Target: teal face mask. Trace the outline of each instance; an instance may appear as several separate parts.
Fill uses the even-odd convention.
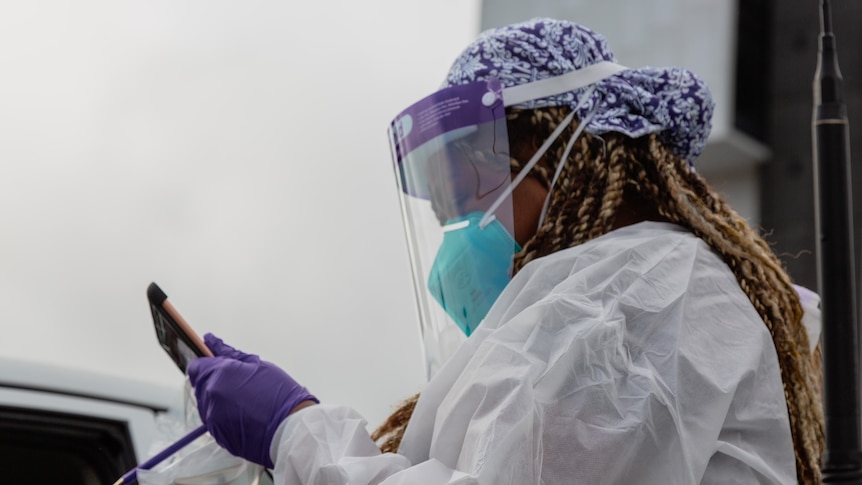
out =
[[[464,216],[448,221],[444,227],[444,237],[431,269],[427,289],[467,336],[471,335],[510,280],[510,271],[513,256],[522,249],[498,220],[493,219],[482,228],[480,222],[484,216],[484,212],[472,212]]]

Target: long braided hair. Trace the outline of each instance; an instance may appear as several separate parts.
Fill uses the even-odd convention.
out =
[[[801,322],[803,310],[789,277],[765,241],[706,184],[682,159],[675,155],[654,135],[633,139],[619,133],[608,133],[600,137],[584,133],[578,138],[552,189],[546,217],[534,236],[514,258],[514,273],[532,260],[586,242],[612,230],[624,197],[648,204],[663,218],[686,228],[706,242],[727,264],[770,332],[777,352],[788,410],[796,460],[797,476],[800,483],[820,483],[820,456],[824,446],[819,347],[813,355],[809,352],[808,336]],[[507,123],[512,153],[512,168],[515,173],[565,117],[569,109],[552,107],[536,109],[509,109]],[[417,400],[417,394],[404,402],[371,436],[385,452],[396,452]],[[572,123],[532,171],[531,175],[549,189],[567,140],[577,125]]]

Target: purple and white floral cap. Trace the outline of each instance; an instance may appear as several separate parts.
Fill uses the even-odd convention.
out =
[[[662,68],[644,67],[623,70],[592,85],[515,105],[516,107],[531,108],[554,106],[568,106],[575,109],[578,119],[585,119],[588,114],[595,112],[585,128],[586,132],[597,135],[613,131],[635,138],[656,132],[666,145],[691,165],[704,148],[709,134],[714,104],[710,91],[704,82],[690,71],[676,67]],[[505,88],[559,76],[604,61],[617,62],[602,35],[573,22],[546,18],[537,18],[525,22],[485,31],[454,62],[442,87],[448,87],[496,77]],[[586,94],[591,97],[579,103],[580,97]]]

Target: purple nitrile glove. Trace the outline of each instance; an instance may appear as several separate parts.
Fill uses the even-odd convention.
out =
[[[189,379],[194,388],[201,420],[217,443],[231,453],[269,468],[273,467],[270,451],[271,442],[278,427],[297,405],[306,401],[320,402],[285,372],[274,364],[262,360],[256,355],[244,353],[226,344],[220,339],[209,333],[204,336],[205,343],[212,351],[215,357],[202,357],[192,361],[188,369]]]

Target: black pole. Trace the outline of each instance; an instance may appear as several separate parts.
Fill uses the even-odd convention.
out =
[[[849,140],[849,125],[843,95],[843,83],[838,64],[829,0],[821,0],[821,32],[819,38],[819,50],[814,85],[813,143],[815,192],[818,263],[817,267],[818,283],[822,301],[822,341],[826,446],[823,458],[823,483],[862,483],[862,450],[860,446],[860,414],[856,295]]]

